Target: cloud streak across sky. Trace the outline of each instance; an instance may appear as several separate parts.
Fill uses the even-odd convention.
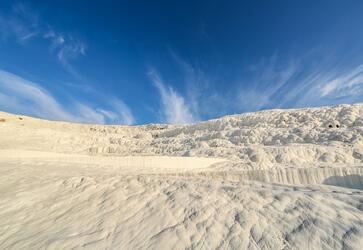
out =
[[[87,47],[85,43],[79,39],[74,37],[73,35],[57,31],[49,25],[45,24],[41,19],[28,5],[19,2],[14,4],[10,13],[0,15],[0,26],[1,30],[0,33],[3,40],[15,38],[19,43],[24,44],[35,38],[43,39],[49,43],[50,52],[54,54],[56,59],[65,70],[79,80],[83,80],[83,76],[76,70],[71,62],[81,56],[86,56]]]
[[[202,17],[199,11],[185,13],[187,17],[179,19],[178,15],[162,16],[166,12],[155,6],[155,12],[144,12],[142,18],[135,18],[127,5],[118,8],[96,3],[91,4],[88,9],[81,8],[74,12],[74,4],[63,3],[51,4],[24,3],[18,2],[0,5],[0,46],[3,52],[0,61],[0,109],[12,112],[27,114],[49,119],[84,122],[134,124],[136,111],[139,123],[160,122],[179,124],[192,123],[225,115],[274,108],[295,108],[363,102],[363,58],[360,54],[363,35],[357,36],[359,30],[350,31],[351,24],[361,25],[361,14],[356,12],[356,20],[341,16],[324,23],[319,11],[315,16],[315,25],[321,27],[314,31],[312,27],[303,25],[299,31],[299,36],[295,35],[296,28],[292,23],[300,24],[296,11],[269,13],[281,26],[280,32],[259,16],[261,12],[259,6],[250,6],[256,15],[245,16],[237,10],[238,16],[229,20],[230,11],[223,12],[215,25],[215,12]],[[264,29],[263,39],[254,32],[254,24]],[[337,8],[333,13],[342,14],[342,8]],[[286,25],[285,20],[291,20],[292,24]],[[352,8],[348,13],[352,16],[352,10],[360,8]],[[143,29],[148,32],[134,32]],[[340,19],[348,22],[341,24]]]
[[[182,124],[191,123],[196,121],[196,119],[192,113],[189,106],[186,104],[185,99],[170,86],[166,86],[164,82],[162,81],[161,77],[155,70],[151,69],[148,73],[148,75],[153,84],[159,92],[161,99],[161,114],[164,121],[165,122],[173,124]]]
[[[355,65],[352,64],[343,68],[336,64],[332,63],[325,64],[322,61],[320,65],[310,65],[306,62],[306,58],[294,58],[283,64],[278,61],[277,57],[273,57],[264,65],[259,67],[255,72],[255,77],[247,87],[241,87],[239,91],[239,99],[241,104],[246,106],[250,109],[258,110],[268,108],[278,108],[305,107],[327,105],[335,105],[341,103],[352,103],[361,100],[363,92],[363,65],[359,64]]]
[[[303,57],[292,57],[283,63],[277,54],[252,65],[247,69],[248,74],[242,75],[233,85],[221,92],[215,91],[210,84],[222,79],[214,79],[202,70],[185,61],[173,51],[170,52],[171,61],[178,69],[181,75],[184,96],[178,93],[171,87],[165,84],[158,72],[154,70],[149,71],[149,78],[160,94],[162,106],[162,113],[165,121],[169,123],[188,123],[202,119],[206,117],[213,118],[217,114],[212,112],[218,111],[218,116],[234,113],[247,112],[273,108],[286,108],[309,107],[328,105],[334,105],[342,103],[354,103],[363,99],[363,64],[351,65],[342,69],[335,63],[325,63],[330,60],[322,60],[320,65],[309,65],[310,57],[315,55],[310,55]]]
[[[96,123],[100,124],[111,123],[131,124],[135,122],[133,115],[129,107],[120,100],[115,98],[108,98],[110,101],[103,103],[110,108],[108,109],[98,107],[96,108],[78,101],[72,101],[69,109],[60,104],[54,96],[38,84],[6,71],[0,69],[0,105],[10,111],[16,113],[20,113],[28,115],[33,115],[42,118],[67,121],[90,123]]]
[[[109,123],[133,124],[135,119],[129,107],[120,99],[110,96],[106,96],[94,90],[92,86],[85,84],[86,80],[75,68],[71,62],[81,56],[86,56],[87,51],[87,47],[84,42],[70,34],[57,31],[42,21],[40,17],[29,6],[19,2],[13,5],[9,13],[0,13],[0,38],[3,40],[16,40],[20,45],[25,45],[36,39],[41,39],[49,44],[48,50],[65,70],[77,80],[82,82],[82,84],[74,84],[83,90],[81,91],[90,90],[93,94],[97,93],[99,99],[102,99],[102,104],[92,106],[82,102],[77,101],[77,97],[71,96],[70,105],[66,106],[62,105],[51,93],[40,85],[15,74],[4,70],[0,69],[0,106],[4,109],[16,113],[20,113],[55,120],[102,124]]]

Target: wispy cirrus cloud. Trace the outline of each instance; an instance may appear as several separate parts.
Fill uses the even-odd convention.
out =
[[[358,66],[353,66],[343,69],[337,69],[335,68],[328,71],[321,71],[323,72],[314,71],[302,80],[296,82],[296,88],[291,90],[287,95],[286,100],[291,100],[295,99],[294,106],[299,107],[311,106],[332,105],[343,103],[348,103],[363,102],[363,65],[356,65]]]
[[[258,63],[251,65],[245,70],[234,84],[228,84],[228,88],[218,92],[214,90],[214,86],[224,81],[223,76],[216,76],[199,68],[184,60],[171,50],[171,58],[178,71],[181,81],[180,85],[185,87],[185,95],[181,97],[183,105],[193,119],[197,120],[221,116],[233,113],[248,112],[264,109],[279,108],[309,107],[327,105],[334,105],[342,103],[363,102],[363,64],[337,63],[337,59],[330,55],[326,57],[313,51],[300,57],[293,56],[282,58],[276,53],[270,57],[261,59]],[[153,77],[148,76],[158,88],[160,93],[166,93],[170,87],[166,87],[159,74],[154,72]],[[166,108],[173,105],[164,104],[164,113]]]
[[[19,43],[23,43],[30,39],[39,35],[40,34],[39,25],[39,19],[37,15],[31,11],[28,11],[28,9],[23,3],[17,3],[12,6],[10,13],[6,14],[0,12],[0,34],[2,39],[7,39],[15,37]]]
[[[226,113],[229,106],[229,98],[232,93],[226,89],[224,93],[219,93],[215,90],[215,86],[219,84],[218,79],[216,76],[206,72],[200,67],[189,62],[184,59],[173,50],[169,49],[169,53],[172,61],[176,68],[178,73],[181,74],[182,84],[185,88],[186,94],[184,98],[186,103],[187,103],[195,117],[199,120],[201,117],[205,117],[209,118],[222,115]]]
[[[168,86],[162,81],[161,77],[154,69],[150,69],[148,73],[149,78],[157,89],[161,97],[161,101],[162,109],[161,113],[163,118],[167,123],[176,124],[185,124],[195,122],[196,118],[191,111],[189,106],[186,103],[184,97],[175,91],[172,87]]]
[[[84,78],[74,67],[72,64],[72,60],[73,60],[81,56],[85,56],[86,54],[86,47],[85,43],[75,39],[71,38],[62,41],[64,42],[58,46],[57,57],[58,60],[65,70],[72,75],[78,79],[83,80]]]
[[[186,90],[186,95],[185,99],[189,104],[190,108],[195,115],[199,117],[203,111],[203,106],[201,105],[203,101],[203,94],[205,89],[208,88],[207,78],[203,71],[197,68],[192,67],[192,65],[188,63],[184,60],[173,50],[169,50],[172,59],[178,70],[182,75],[183,86],[185,86]],[[211,89],[209,89],[209,94],[211,94]]]
[[[71,101],[72,107],[66,107],[59,102],[51,93],[40,85],[14,74],[0,69],[0,106],[5,110],[12,112],[19,112],[44,118],[69,121],[99,123],[113,123],[132,124],[136,121],[129,107],[122,100],[112,97],[104,95],[92,87],[82,74],[80,74],[74,66],[74,61],[79,58],[87,55],[87,47],[86,43],[73,35],[66,32],[62,32],[55,29],[43,21],[37,12],[32,9],[30,5],[19,2],[12,5],[12,7],[6,12],[0,10],[0,39],[5,40],[16,41],[23,46],[27,46],[32,42],[46,41],[49,45],[49,51],[60,65],[81,84],[71,84],[78,87],[83,90],[89,90],[94,98],[103,100],[100,105],[91,105],[78,101],[72,94],[68,94]]]
[[[263,62],[253,66],[252,73],[252,77],[242,79],[240,83],[237,87],[238,96],[235,100],[236,108],[242,111],[251,111],[268,108],[282,108],[303,107],[327,105],[334,105],[342,103],[351,103],[363,101],[363,65],[361,64],[337,63],[332,57],[328,57],[319,61],[319,63],[311,63],[322,57],[315,54],[308,54],[304,57],[300,57],[291,58],[284,62],[280,61],[277,55],[267,59],[263,60]]]
[[[319,93],[321,97],[333,96],[337,97],[352,96],[362,94],[363,88],[363,63],[355,68],[346,72],[339,76],[336,76],[331,80],[323,84],[319,87],[320,89]]]
[[[121,100],[116,98],[112,98],[110,102],[112,107],[114,111],[110,111],[108,112],[110,113],[112,112],[112,116],[104,113],[107,111],[103,110],[105,112],[103,112],[108,118],[113,120],[117,119],[118,115],[122,120],[124,124],[133,124],[135,121],[135,119],[129,107]],[[102,113],[100,109],[97,110]]]
[[[87,49],[86,43],[70,34],[58,31],[43,22],[37,13],[28,5],[18,2],[12,6],[10,13],[4,13],[0,11],[0,35],[3,40],[15,38],[19,43],[24,44],[31,41],[32,39],[39,38],[49,42],[50,52],[54,54],[56,59],[65,70],[79,80],[83,80],[83,78],[79,72],[75,68],[72,63],[73,60],[86,55]]]
[[[82,102],[75,100],[73,100],[71,104],[72,108],[69,109],[58,102],[57,100],[50,92],[43,88],[38,84],[6,71],[0,69],[0,106],[11,112],[37,116],[37,117],[58,120],[100,124],[111,123],[131,124],[135,122],[133,115],[129,107],[120,100],[115,98],[108,98],[111,100],[104,103],[103,107],[94,107]]]
[[[257,110],[268,107],[272,107],[278,104],[281,100],[280,96],[289,86],[291,84],[294,77],[298,72],[298,62],[294,60],[279,65],[276,53],[274,56],[263,60],[256,65],[251,66],[249,70],[252,76],[242,79],[240,83],[237,84],[237,96],[233,99],[237,105],[237,107],[241,107],[243,111]]]
[[[43,38],[50,41],[50,51],[56,54],[56,58],[66,71],[78,79],[83,81],[83,77],[79,74],[72,64],[72,61],[82,56],[86,56],[87,47],[85,43],[80,40],[75,38],[69,34],[67,35],[60,33],[58,33],[49,27],[48,26],[48,31],[43,34]]]

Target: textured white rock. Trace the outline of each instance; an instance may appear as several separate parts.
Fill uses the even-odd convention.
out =
[[[89,125],[47,121],[4,113],[0,113],[0,233],[0,249],[68,249],[77,248],[104,249],[284,249],[361,249],[363,239],[363,104],[310,109],[288,110],[270,110],[227,117],[185,126],[166,125],[116,126]]]

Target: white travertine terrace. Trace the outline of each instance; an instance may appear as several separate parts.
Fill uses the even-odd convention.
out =
[[[91,125],[49,121],[0,112],[0,232],[0,249],[64,249],[79,248],[102,249],[217,249],[361,249],[363,239],[363,104],[307,109],[283,110],[269,110],[230,116],[190,125],[145,125],[139,126]]]

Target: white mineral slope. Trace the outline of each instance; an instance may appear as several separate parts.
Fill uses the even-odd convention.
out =
[[[112,126],[90,125],[48,121],[0,112],[0,249],[264,249],[362,249],[363,243],[363,104],[308,109],[288,110],[272,110],[231,116],[186,126],[158,125],[132,126]]]

